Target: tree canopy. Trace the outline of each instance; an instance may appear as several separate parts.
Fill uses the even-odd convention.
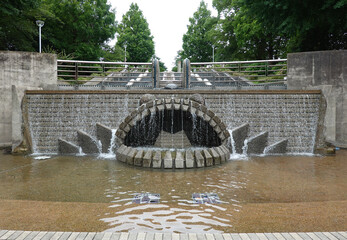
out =
[[[179,55],[192,61],[202,61],[211,60],[211,51],[206,50],[213,45],[215,46],[215,61],[223,61],[257,59],[269,59],[281,57],[285,57],[288,52],[346,49],[347,45],[347,0],[308,0],[304,1],[298,0],[213,0],[213,6],[218,12],[218,17],[212,17],[208,14],[203,14],[203,8],[205,4],[201,2],[200,7],[189,20],[190,24],[186,33],[183,38],[182,50]]]
[[[82,1],[76,0],[44,0],[45,4],[47,4],[54,17],[55,18],[47,18],[44,31],[44,42],[46,46],[51,46],[60,51],[65,50],[66,53],[74,53],[75,58],[86,60],[98,60],[98,58],[102,56],[102,50],[106,42],[107,41],[114,37],[116,29],[115,14],[106,0],[86,0]]]
[[[38,41],[38,28],[34,22],[39,19],[45,21],[45,25],[42,29],[42,46],[52,51],[58,52],[63,52],[67,54],[72,54],[75,58],[85,60],[96,60],[103,55],[103,51],[106,42],[114,37],[116,29],[115,13],[107,2],[107,0],[86,0],[82,1],[76,0],[4,0],[0,2],[0,50],[37,51]]]
[[[147,21],[143,15],[142,11],[141,11],[136,3],[132,3],[129,10],[123,16],[122,20],[117,29],[117,41],[116,46],[124,48],[126,45],[127,57],[127,61],[134,62],[146,62],[150,61],[155,52],[154,49],[154,42]]]
[[[212,61],[212,43],[208,37],[207,33],[213,25],[213,20],[211,17],[211,12],[207,8],[206,2],[202,1],[197,11],[194,13],[192,18],[189,18],[189,22],[188,29],[186,33],[183,37],[183,46],[182,44],[183,51],[180,52],[182,58],[188,58],[192,61],[200,62],[203,61]]]
[[[2,0],[0,3],[0,50],[19,50],[33,51],[35,48],[35,42],[34,38],[37,34],[37,28],[35,24],[35,16],[40,13],[40,0],[29,0],[25,1],[17,0]]]

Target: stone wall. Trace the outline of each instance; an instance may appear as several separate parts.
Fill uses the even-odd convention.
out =
[[[332,143],[337,146],[343,147],[347,147],[347,50],[341,50],[337,51],[328,51],[308,52],[288,54],[288,89],[296,90],[297,89],[317,89],[321,90],[326,100],[327,107],[326,109],[324,129],[323,131],[327,141]]]
[[[57,73],[56,56],[52,54],[47,54],[27,52],[0,51],[0,147],[10,146],[14,149],[21,143],[22,139],[21,131],[22,121],[21,109],[20,105],[24,94],[24,90],[31,89],[44,89],[49,86],[57,83]]]
[[[320,118],[321,98],[320,91],[230,91],[212,90],[208,91],[174,90],[149,90],[145,91],[125,90],[123,91],[27,91],[23,110],[27,127],[31,135],[33,151],[39,153],[56,153],[58,149],[58,139],[60,138],[77,144],[77,130],[84,131],[92,136],[96,136],[96,124],[99,123],[113,129],[117,129],[120,123],[133,111],[138,107],[140,98],[146,93],[154,94],[157,99],[177,98],[184,99],[195,93],[203,95],[206,101],[206,107],[215,113],[230,130],[248,122],[250,126],[250,137],[265,131],[269,131],[269,144],[288,138],[288,151],[292,153],[302,153],[307,152],[312,153],[317,146],[317,127]]]

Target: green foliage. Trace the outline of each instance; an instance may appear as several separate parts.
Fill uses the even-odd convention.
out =
[[[102,52],[104,53],[102,55],[103,61],[116,62],[120,62],[124,61],[125,54],[124,49],[116,45],[117,46],[112,47],[107,45],[106,47],[105,45]]]
[[[64,49],[62,52],[59,52],[52,47],[50,46],[46,46],[42,48],[42,52],[44,53],[48,53],[55,54],[57,55],[57,59],[64,60],[72,60],[76,57],[72,54],[74,53],[68,54],[67,55]]]
[[[44,0],[45,3],[54,16],[54,18],[47,18],[44,30],[44,44],[53,46],[58,51],[64,51],[68,54],[73,53],[77,59],[86,60],[98,60],[102,55],[102,50],[105,42],[114,37],[116,29],[115,14],[106,0],[86,0],[82,1],[76,0]]]
[[[117,29],[117,34],[118,32],[116,47],[120,47],[123,48],[127,45],[127,61],[132,62],[149,62],[154,54],[154,42],[147,21],[143,15],[137,4],[132,3],[128,12],[123,16],[122,21],[119,25]]]
[[[10,50],[29,51],[33,51],[38,48],[38,40],[35,38],[38,34],[38,29],[35,22],[37,16],[41,11],[39,8],[41,0],[28,0],[24,1],[20,0],[1,0],[0,3],[0,50]]]
[[[342,49],[347,47],[347,0],[307,0],[303,1],[297,0],[269,0],[265,1],[261,0],[234,0],[234,5],[240,8],[246,9],[248,17],[253,17],[262,27],[266,32],[270,32],[276,36],[286,39],[286,43],[287,51],[306,51],[319,50]]]
[[[0,3],[0,50],[38,51],[38,28],[35,22],[37,19],[44,20],[45,24],[42,29],[42,46],[46,51],[59,54],[63,57],[69,58],[74,57],[81,60],[98,60],[102,53],[102,48],[109,39],[113,38],[116,30],[115,14],[106,0],[24,0],[2,0]]]
[[[184,34],[183,39],[183,47],[182,45],[183,51],[179,53],[182,59],[188,58],[192,61],[195,62],[212,61],[212,44],[207,36],[207,32],[210,31],[215,21],[211,16],[211,12],[207,8],[205,1],[201,1],[200,5],[197,11],[194,13],[192,18],[189,18],[190,25],[188,25],[188,31]]]
[[[201,58],[211,60],[213,59],[207,57],[203,50],[207,47],[215,46],[215,61],[222,61],[262,59],[285,58],[288,52],[303,51],[329,50],[334,49],[346,49],[347,45],[347,0],[307,0],[305,1],[297,0],[213,0],[213,6],[218,10],[218,18],[212,18],[207,14],[202,14],[203,11],[199,9],[190,20],[191,24],[183,39],[183,50],[178,56],[183,58],[187,57],[194,61],[201,61]],[[203,22],[212,23],[208,31],[201,27]],[[197,41],[197,39],[206,39],[204,43]],[[198,57],[193,54],[199,55]]]

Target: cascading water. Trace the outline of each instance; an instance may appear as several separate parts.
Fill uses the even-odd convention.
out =
[[[108,152],[106,153],[100,153],[99,156],[100,158],[113,159],[114,159],[116,155],[114,151],[117,147],[116,146],[116,133],[117,129],[112,129],[111,133],[111,137],[110,144],[108,150]]]
[[[116,129],[120,123],[129,113],[128,105],[129,99],[128,94],[120,96],[109,94],[60,94],[50,95],[44,94],[42,95],[26,95],[27,104],[25,109],[28,123],[27,125],[31,136],[32,151],[36,154],[55,154],[58,152],[57,139],[61,138],[73,143],[77,143],[77,136],[76,131],[81,130],[95,137],[95,127],[98,122]],[[115,114],[119,116],[115,119]]]
[[[229,129],[228,132],[229,130],[230,138],[229,138],[231,149],[232,147],[232,153],[230,155],[230,160],[247,160],[248,158],[246,152],[244,152],[241,154],[237,153],[236,148],[236,144],[234,139],[233,136],[232,130]]]
[[[229,129],[233,129],[245,123],[249,123],[251,131],[250,137],[265,131],[269,132],[268,137],[269,145],[284,139],[288,139],[287,153],[291,154],[296,153],[313,153],[315,145],[321,98],[321,94],[250,94],[246,93],[238,94],[220,94],[211,92],[206,99],[211,110],[216,115],[227,125]],[[98,94],[80,93],[68,94],[64,93],[56,94],[41,94],[34,93],[26,95],[25,109],[27,117],[27,122],[26,126],[31,136],[32,149],[34,153],[43,154],[58,153],[57,139],[61,138],[75,144],[77,143],[77,136],[76,131],[80,130],[88,133],[91,137],[95,137],[95,123],[100,123],[113,129],[119,127],[119,125],[137,106],[138,95],[124,94]],[[155,138],[159,127],[164,131],[164,121],[169,115],[180,116],[180,118],[170,119],[172,125],[176,120],[180,122],[181,129],[184,129],[193,145],[198,146],[200,142],[207,142],[212,128],[206,128],[196,112],[201,110],[200,107],[193,111],[189,111],[192,106],[191,100],[183,112],[182,108],[177,111],[171,108],[168,110],[152,111],[142,126],[137,126],[137,130],[130,133],[134,135],[146,133],[148,139]],[[184,135],[180,135],[180,145],[183,146]],[[171,97],[166,95],[171,101],[168,105],[175,105]],[[184,93],[179,98],[181,106]],[[176,138],[171,138],[171,148],[174,142]],[[154,109],[158,109],[157,102],[154,102]],[[169,133],[173,131],[171,126]],[[174,97],[177,102],[177,96]]]

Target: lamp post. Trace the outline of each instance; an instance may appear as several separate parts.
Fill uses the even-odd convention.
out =
[[[39,28],[39,51],[41,54],[41,29],[44,25],[44,21],[40,20],[38,20],[37,19],[36,24]]]
[[[126,62],[126,55],[127,43],[124,44],[125,51],[124,62]]]
[[[213,57],[212,55],[213,59],[213,63],[214,61],[214,53],[215,47],[216,46],[212,45],[213,53]]]

